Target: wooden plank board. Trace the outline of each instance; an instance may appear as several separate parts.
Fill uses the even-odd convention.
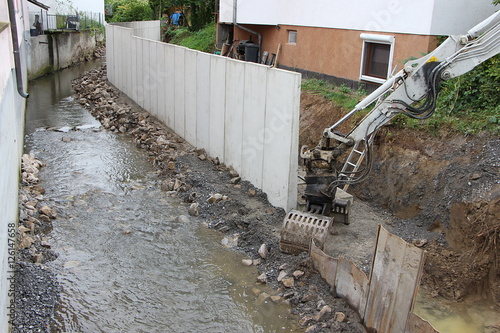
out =
[[[329,256],[325,253],[312,241],[311,247],[310,254],[315,268],[319,271],[322,278],[332,287],[336,288],[336,280],[338,263],[338,259]]]
[[[357,309],[358,313],[363,314],[365,309],[369,289],[368,278],[365,273],[358,268],[355,264],[348,260],[343,258],[339,258],[338,262],[336,278],[336,289],[337,295],[347,300],[348,303],[352,308]]]
[[[377,241],[372,272],[370,276],[370,288],[364,318],[365,326],[378,332],[405,332],[408,315],[413,306],[421,272],[424,256],[424,251],[409,244],[400,238],[391,234],[381,226],[379,226]]]

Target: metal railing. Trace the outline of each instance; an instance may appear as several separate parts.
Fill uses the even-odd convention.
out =
[[[85,30],[102,27],[104,24],[104,15],[100,13],[88,12],[80,12],[73,14],[49,14],[44,9],[39,12],[30,12],[31,34],[35,36],[41,34],[45,31],[64,30],[72,30],[76,31]]]

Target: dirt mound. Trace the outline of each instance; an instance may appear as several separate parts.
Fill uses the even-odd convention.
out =
[[[447,297],[459,300],[470,294],[493,299],[496,304],[500,304],[500,266],[500,193],[491,193],[496,198],[488,201],[480,201],[473,203],[454,203],[451,208],[450,227],[447,231],[447,238],[452,248],[456,249],[456,253],[447,252],[436,255],[429,260],[430,264],[437,262],[449,263],[448,276],[449,284],[446,288]],[[447,256],[458,259],[456,260],[444,260]]]
[[[492,299],[500,306],[499,290],[500,272],[500,227],[499,204],[500,192],[498,168],[500,164],[500,139],[483,134],[472,138],[461,135],[443,134],[437,137],[407,129],[402,130],[388,124],[380,130],[375,141],[375,160],[369,179],[362,183],[351,187],[349,191],[360,199],[390,211],[397,219],[391,231],[410,242],[417,239],[429,241],[424,248],[429,252],[422,284],[434,294],[459,301],[473,295]],[[320,138],[322,130],[340,118],[342,111],[332,106],[331,102],[320,96],[302,93],[300,142],[314,146]]]
[[[318,140],[321,138],[323,130],[327,127],[333,124],[343,116],[347,112],[343,108],[336,106],[330,101],[321,96],[303,92],[301,95],[300,109],[301,107],[300,120],[299,147],[306,145],[312,148],[318,144]],[[340,130],[348,131],[348,124],[340,125]]]

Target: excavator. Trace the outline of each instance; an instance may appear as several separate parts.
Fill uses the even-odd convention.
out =
[[[333,221],[339,221],[349,225],[350,201],[338,195],[350,185],[364,181],[369,175],[373,161],[373,141],[378,130],[396,116],[402,114],[415,119],[426,119],[431,117],[436,107],[436,102],[441,82],[465,74],[483,62],[500,53],[500,10],[471,29],[464,35],[450,36],[432,52],[418,59],[407,62],[403,68],[355,106],[355,108],[331,126],[325,129],[318,145],[310,150],[306,145],[301,148],[300,155],[304,163],[306,173],[303,179],[306,185],[304,196],[306,203],[305,211],[293,210],[286,215],[281,229],[280,248],[282,252],[295,254],[308,250],[313,238],[319,247],[323,247],[327,233],[332,231]],[[359,112],[374,104],[373,108],[346,134],[342,134],[338,127]]]

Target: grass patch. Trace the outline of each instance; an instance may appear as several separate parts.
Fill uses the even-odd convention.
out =
[[[197,31],[191,31],[187,28],[181,27],[183,28],[169,29],[165,34],[166,40],[170,43],[209,53],[213,53],[215,49],[216,39],[216,28],[215,24],[210,24]]]
[[[320,95],[328,99],[347,110],[351,110],[365,97],[366,91],[362,89],[354,91],[345,85],[338,86],[318,79],[308,79],[302,81],[302,90],[311,93],[315,94]]]
[[[361,88],[357,90],[353,90],[345,85],[338,86],[318,79],[307,79],[302,81],[301,87],[303,91],[322,96],[331,101],[334,105],[343,109],[346,113],[352,110],[367,95],[367,91]],[[352,120],[356,122],[366,115],[373,107],[372,105],[364,110],[362,110],[353,116]]]
[[[488,100],[489,104],[478,105],[476,96],[471,101],[463,100],[479,93],[476,89],[469,93],[470,87],[476,87],[469,76],[462,76],[444,83],[440,92],[435,113],[429,118],[425,120],[412,119],[404,115],[397,115],[391,122],[398,128],[403,129],[407,128],[428,133],[432,135],[439,135],[443,133],[459,133],[467,135],[473,135],[485,131],[495,135],[500,134],[500,106],[494,101]],[[316,79],[302,80],[302,90],[311,93],[323,96],[338,106],[344,108],[347,112],[353,109],[357,103],[367,96],[367,92],[363,90],[354,91],[345,85],[339,86]],[[353,118],[356,123],[373,108],[373,103],[368,109],[359,112]],[[468,90],[464,91],[464,84]],[[493,89],[499,87],[495,85]]]

